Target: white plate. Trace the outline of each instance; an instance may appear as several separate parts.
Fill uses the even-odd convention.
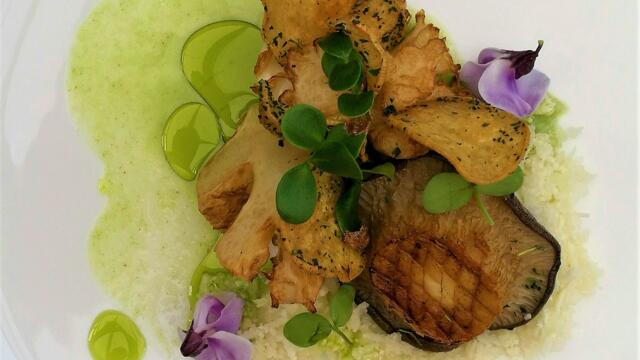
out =
[[[88,0],[7,0],[2,3],[3,94],[2,185],[2,328],[19,360],[38,359],[89,359],[85,341],[91,320],[102,309],[114,305],[105,297],[92,278],[86,258],[87,235],[104,202],[95,189],[102,167],[75,131],[65,104],[64,75],[67,55],[75,29],[96,2]],[[583,211],[591,213],[589,250],[603,271],[598,293],[579,305],[572,338],[560,352],[548,355],[548,359],[632,359],[636,357],[636,185],[636,97],[635,10],[633,1],[551,0],[532,2],[501,0],[469,1],[430,0],[409,2],[427,8],[446,28],[463,58],[471,60],[484,45],[516,49],[533,46],[540,37],[547,42],[537,66],[552,77],[552,90],[572,107],[564,122],[585,128],[576,146],[590,171],[597,175]],[[153,350],[147,354],[147,359],[161,359]]]

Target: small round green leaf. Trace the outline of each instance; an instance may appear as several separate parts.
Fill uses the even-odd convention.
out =
[[[364,132],[356,135],[352,135],[348,133],[344,125],[345,124],[339,124],[332,127],[328,132],[327,141],[333,141],[341,143],[345,145],[349,150],[355,159],[359,156],[360,152],[366,138],[366,133]]]
[[[513,173],[504,179],[498,182],[492,184],[484,185],[477,185],[477,189],[479,193],[486,195],[499,197],[502,196],[506,196],[514,193],[519,190],[522,185],[524,181],[524,172],[519,166]]]
[[[361,181],[354,181],[339,198],[336,204],[335,212],[336,220],[340,228],[343,233],[360,231],[361,223],[358,213],[358,206],[361,190]]]
[[[381,165],[379,165],[371,169],[363,169],[363,173],[368,174],[381,175],[385,176],[390,179],[393,179],[395,176],[395,168],[393,164],[389,163],[385,163]]]
[[[335,57],[347,61],[350,55],[353,51],[353,45],[351,39],[346,34],[337,32],[331,34],[324,38],[319,41],[319,45],[325,52],[330,54]]]
[[[341,143],[333,141],[326,141],[315,151],[309,160],[320,169],[329,173],[343,177],[359,180],[363,178],[362,172],[357,162],[354,157],[345,145]]]
[[[336,64],[333,68],[329,76],[329,85],[332,90],[337,91],[343,91],[348,90],[357,86],[361,78],[362,68],[360,61],[356,60],[352,60],[345,64]]]
[[[327,129],[327,124],[324,116],[321,111],[314,107],[306,104],[297,104],[290,108],[285,114],[282,119],[281,128],[285,140],[296,147],[307,150],[314,150],[323,142]]]
[[[323,71],[327,77],[328,79],[331,74],[337,65],[342,64],[344,64],[344,61],[331,55],[332,54],[324,53],[321,62],[321,66],[322,64]]]
[[[374,94],[372,91],[368,91],[360,94],[350,94],[348,93],[340,95],[338,99],[338,107],[340,112],[344,115],[350,117],[356,117],[361,116],[367,113],[371,108],[373,104],[374,98]]]
[[[463,177],[455,173],[442,173],[433,177],[427,185],[422,195],[422,203],[424,208],[429,212],[435,214],[440,214],[457,209],[467,204],[473,195],[474,189],[473,185],[465,180]]]
[[[332,320],[337,327],[342,327],[348,322],[352,315],[355,296],[355,289],[349,285],[342,285],[331,299],[330,306],[331,316]]]
[[[331,323],[321,315],[307,312],[296,315],[285,324],[283,331],[284,336],[293,344],[300,347],[309,347],[328,337],[332,331]]]
[[[304,163],[291,169],[283,176],[278,185],[276,193],[276,204],[277,210],[281,218],[287,222],[293,224],[301,224],[308,220],[314,212],[317,200],[317,187],[315,178],[308,164]]]

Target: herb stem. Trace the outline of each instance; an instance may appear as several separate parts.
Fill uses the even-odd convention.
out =
[[[495,223],[493,219],[487,209],[481,194],[478,190],[474,191],[474,192],[476,203],[479,208],[487,221],[489,225],[493,226]]]
[[[537,245],[523,251],[516,255],[519,257],[524,256],[537,250],[539,250],[539,248]]]
[[[348,343],[350,345],[348,346],[353,346],[353,342],[336,326],[332,323],[331,325],[333,329],[338,335],[344,339],[344,341]]]

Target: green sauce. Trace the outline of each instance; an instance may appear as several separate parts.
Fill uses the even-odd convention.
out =
[[[145,340],[137,326],[129,317],[122,313],[114,310],[109,310],[98,315],[92,324],[88,339],[89,350],[94,360],[138,360],[142,358],[146,348],[146,344]]]
[[[198,103],[189,103],[180,107],[170,116],[164,131],[162,142],[167,160],[175,172],[185,180],[194,180],[203,162],[212,151],[221,144],[220,133],[217,118],[213,112],[206,106]]]
[[[556,148],[561,146],[567,135],[564,130],[560,127],[559,120],[568,110],[568,106],[552,94],[548,93],[534,113],[529,117],[529,123],[534,126],[535,133],[549,135],[552,143]]]
[[[206,26],[195,32],[186,42],[182,51],[182,69],[187,80],[210,107],[196,103],[185,104],[177,109],[169,118],[163,136],[163,147],[168,161],[176,173],[185,180],[194,180],[201,166],[210,153],[220,145],[220,131],[226,139],[231,136],[235,130],[238,121],[249,106],[257,100],[256,96],[249,87],[256,82],[253,69],[259,53],[263,45],[260,30],[255,25],[241,21],[223,21]]]
[[[222,121],[224,135],[228,137],[233,133],[238,121],[246,111],[249,105],[255,102],[258,97],[249,89],[256,81],[253,69],[259,53],[263,46],[263,42],[260,29],[252,24],[240,21],[225,21],[209,25],[195,32],[186,42],[182,54],[183,73],[194,88],[219,116]]]
[[[213,246],[217,234],[198,212],[195,185],[178,177],[166,160],[162,145],[162,138],[167,120],[174,111],[184,104],[204,102],[183,74],[181,56],[184,45],[192,34],[208,24],[231,19],[260,24],[263,8],[259,0],[102,0],[78,29],[70,57],[67,82],[68,102],[78,130],[105,166],[98,190],[107,198],[104,210],[94,225],[87,248],[89,260],[94,276],[108,294],[128,313],[145,323],[147,338],[159,343],[168,352],[175,353],[180,341],[175,331],[191,314],[187,294],[194,270]]]
[[[193,310],[200,296],[201,288],[202,281],[205,274],[214,275],[219,272],[223,270],[216,256],[214,251],[212,250],[201,262],[193,273],[189,289],[188,295],[191,309]]]

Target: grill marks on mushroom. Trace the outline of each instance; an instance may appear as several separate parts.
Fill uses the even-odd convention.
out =
[[[544,304],[551,293],[555,276],[559,266],[559,248],[556,241],[531,217],[523,216],[525,210],[515,200],[489,197],[485,199],[488,208],[497,224],[489,226],[473,203],[455,211],[440,215],[431,215],[421,208],[420,191],[432,176],[452,168],[440,158],[428,157],[410,161],[398,172],[395,181],[380,178],[364,184],[361,200],[362,215],[371,230],[368,267],[355,282],[359,299],[370,303],[372,316],[388,332],[404,330],[403,339],[419,347],[436,351],[449,350],[491,328],[521,326],[524,315],[515,318],[506,305],[514,303],[523,304],[529,313],[528,319],[535,315]],[[541,289],[532,296],[523,295],[521,281],[532,267],[536,267]],[[543,257],[524,259],[522,253],[532,246],[548,249]]]

